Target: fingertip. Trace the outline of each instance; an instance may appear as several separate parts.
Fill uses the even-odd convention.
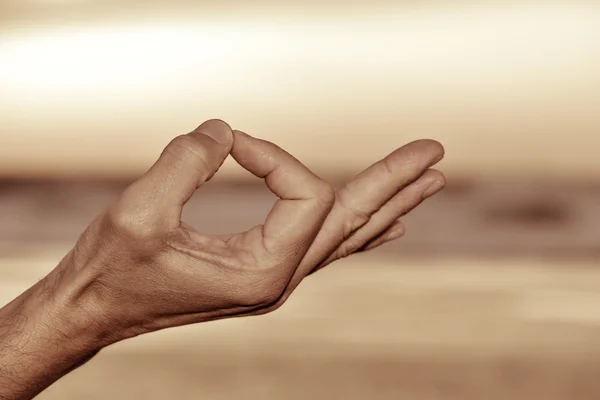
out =
[[[239,139],[243,140],[247,140],[256,139],[250,135],[240,130],[235,129],[234,131],[233,129],[233,134],[234,140],[239,140]]]
[[[392,240],[398,238],[402,236],[406,233],[406,229],[405,226],[401,220],[397,220],[387,229],[388,233],[386,236],[386,240]]]
[[[404,225],[401,220],[397,220],[377,237],[366,244],[361,250],[364,251],[369,251],[377,248],[385,244],[400,238],[406,234],[406,229]]]
[[[447,184],[445,176],[441,172],[434,170],[429,170],[430,174],[427,178],[428,183],[426,188],[423,193],[423,197],[426,198],[430,197],[435,194],[441,191]]]
[[[250,146],[255,142],[259,141],[259,140],[244,132],[236,129],[234,129],[232,134],[234,142],[232,151],[232,155],[236,155],[241,149],[245,149]]]
[[[282,165],[289,169],[290,163],[298,162],[295,158],[272,142],[254,137],[249,134],[238,130],[234,130],[234,144],[230,155],[245,169],[260,178],[264,178],[277,167]]]
[[[234,141],[233,132],[229,124],[219,119],[212,119],[206,121],[196,128],[192,133],[198,133],[203,134],[210,137],[214,140],[221,145],[225,146],[230,148],[233,144]]]
[[[428,182],[439,182],[445,186],[447,182],[445,175],[440,171],[435,169],[428,169],[422,176],[421,180],[422,179],[426,180]]]
[[[398,239],[404,236],[406,232],[404,227],[402,224],[400,227],[395,229],[388,233],[388,235],[384,238],[385,243]]]
[[[411,142],[408,146],[414,147],[420,152],[426,153],[430,155],[434,162],[437,162],[443,159],[445,155],[445,149],[443,145],[439,142],[435,140],[431,139],[422,139]]]

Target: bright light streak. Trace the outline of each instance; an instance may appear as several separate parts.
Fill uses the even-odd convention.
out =
[[[272,132],[270,139],[284,145],[307,133],[316,122],[331,126],[327,134],[359,137],[365,132],[388,132],[390,126],[402,126],[403,135],[384,136],[359,154],[367,163],[383,149],[416,136],[445,132],[443,140],[462,164],[456,168],[464,170],[487,163],[499,163],[500,151],[515,171],[534,158],[566,168],[575,159],[537,151],[540,134],[557,149],[568,149],[582,168],[600,164],[595,146],[600,117],[593,109],[600,101],[600,7],[593,4],[499,3],[494,4],[423,7],[400,5],[384,14],[366,10],[362,15],[314,19],[268,18],[243,21],[223,18],[216,20],[197,14],[148,22],[106,26],[92,25],[4,33],[0,40],[0,128],[23,145],[1,143],[0,168],[17,159],[20,149],[54,135],[95,137],[110,132],[144,135],[157,148],[180,129],[184,129],[205,116],[220,116],[258,132]],[[298,139],[293,144],[306,158],[338,165],[342,158],[327,157]],[[495,143],[491,149],[480,139],[482,133]],[[514,142],[520,143],[520,153],[514,153]],[[579,141],[572,141],[572,130],[577,132]],[[282,126],[286,133],[277,134]]]
[[[496,9],[484,7],[474,9],[440,10],[419,14],[399,12],[378,18],[365,18],[365,22],[348,20],[323,23],[258,24],[224,22],[220,25],[182,22],[149,26],[76,28],[4,38],[0,51],[0,85],[8,96],[33,95],[72,96],[108,94],[131,95],[159,88],[165,89],[221,91],[225,97],[244,88],[275,91],[284,90],[280,85],[268,85],[269,79],[293,87],[342,85],[350,79],[354,82],[368,82],[378,87],[384,82],[392,86],[414,86],[415,82],[449,86],[459,83],[468,90],[476,89],[473,84],[496,79],[500,90],[508,84],[551,77],[571,78],[583,70],[588,72],[600,62],[597,52],[590,53],[593,46],[599,44],[600,15],[575,9],[527,7],[516,10],[503,6]]]

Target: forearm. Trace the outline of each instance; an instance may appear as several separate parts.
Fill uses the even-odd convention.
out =
[[[61,271],[55,270],[54,272],[0,310],[0,400],[30,400],[61,377],[93,357],[100,349],[97,339],[91,332],[93,328],[84,319],[75,307],[68,300],[70,296],[57,286],[56,277]]]

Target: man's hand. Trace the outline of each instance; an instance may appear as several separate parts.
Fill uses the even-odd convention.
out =
[[[398,219],[446,185],[443,174],[429,168],[443,157],[443,148],[435,141],[418,141],[402,147],[363,172],[337,192],[290,155],[273,144],[230,129],[223,121],[211,120],[192,132],[174,139],[147,173],[127,189],[116,203],[96,218],[80,238],[74,248],[51,274],[0,312],[0,324],[8,327],[4,336],[0,326],[0,398],[28,399],[111,343],[160,329],[230,317],[264,314],[279,307],[306,276],[336,260],[356,252],[374,248],[403,234],[403,228]],[[229,154],[244,168],[265,181],[270,190],[280,198],[263,224],[242,233],[224,236],[206,236],[181,221],[182,208],[197,189],[214,175]]]

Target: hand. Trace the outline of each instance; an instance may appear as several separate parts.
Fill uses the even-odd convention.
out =
[[[434,141],[418,141],[402,147],[363,172],[337,192],[290,155],[273,144],[230,129],[224,122],[213,120],[203,124],[194,131],[173,140],[146,174],[128,188],[117,202],[96,218],[82,235],[73,249],[49,275],[18,298],[0,310],[0,399],[29,400],[66,373],[84,363],[109,344],[144,333],[175,326],[237,316],[264,314],[279,307],[306,276],[342,257],[376,247],[403,234],[403,228],[398,219],[445,186],[443,174],[429,168],[443,157],[443,148]],[[214,175],[229,154],[244,168],[265,180],[268,188],[280,198],[263,224],[243,233],[225,236],[204,236],[181,221],[182,208],[197,189]]]
[[[443,157],[443,148],[434,141],[420,141],[409,144],[364,171],[337,193],[297,160],[273,144],[230,129],[225,123],[212,119],[191,133],[178,137],[169,144],[159,159],[144,176],[130,186],[116,203],[94,221],[59,268],[59,273],[68,286],[64,291],[70,293],[70,301],[84,311],[107,343],[165,328],[229,317],[261,314],[278,308],[306,276],[337,259],[378,245],[404,233],[398,219],[445,185],[442,173],[427,169]],[[280,198],[262,225],[238,234],[217,237],[201,234],[181,221],[182,208],[197,189],[214,175],[229,154],[243,167],[265,181],[270,190]]]

